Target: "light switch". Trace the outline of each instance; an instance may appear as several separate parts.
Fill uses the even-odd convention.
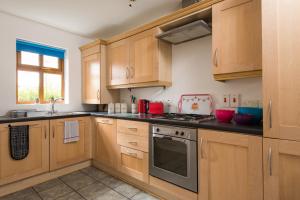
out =
[[[227,94],[225,94],[224,96],[223,94],[223,99],[222,104],[223,102],[223,107],[227,108],[230,107],[230,98],[228,97],[231,97]]]

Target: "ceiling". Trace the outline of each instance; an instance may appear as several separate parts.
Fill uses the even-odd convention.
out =
[[[181,4],[181,0],[136,0],[132,7],[128,6],[130,0],[0,0],[0,11],[24,18],[39,22],[48,25],[70,32],[83,36],[91,38],[97,38],[106,39],[112,36],[151,21],[176,10],[180,8]]]

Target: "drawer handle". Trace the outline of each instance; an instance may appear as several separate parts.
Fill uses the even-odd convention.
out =
[[[132,153],[128,152],[128,155],[133,157],[137,158],[137,153]]]
[[[137,131],[139,129],[132,127],[127,128],[132,131]]]
[[[127,142],[130,144],[136,146],[138,146],[138,142]]]

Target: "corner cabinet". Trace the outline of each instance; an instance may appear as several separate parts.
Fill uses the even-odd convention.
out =
[[[198,200],[263,200],[263,182],[262,159],[262,137],[254,136],[242,135],[238,133],[233,133],[217,131],[205,130],[199,129],[198,134],[198,160],[199,168],[198,172],[199,176],[198,180],[199,184],[199,189]]]
[[[9,133],[9,129],[7,124],[0,125],[0,185],[6,184],[26,178],[43,173],[48,172],[49,170],[49,121],[30,121],[32,122],[13,123],[10,125],[15,126],[29,125],[29,154],[25,159],[21,160],[13,160],[10,156]]]
[[[93,157],[94,161],[98,162],[103,165],[104,165],[113,169],[116,169],[117,164],[117,160],[119,153],[117,142],[117,132],[116,128],[117,124],[116,119],[104,118],[95,118],[96,128],[94,143],[94,150]]]
[[[77,118],[66,118],[62,119],[50,120],[50,170],[55,170],[61,168],[81,162],[91,159],[92,155],[91,154],[92,147],[91,142],[92,142],[90,126],[91,126],[90,121],[90,117],[81,117]],[[64,144],[64,129],[66,121],[78,121],[79,125],[79,141],[75,142],[68,143]]]
[[[142,32],[125,39],[113,43],[108,45],[108,69],[109,85],[108,87],[113,89],[120,88],[148,87],[155,86],[171,86],[171,71],[172,49],[171,44],[166,43],[157,39],[156,36],[159,32],[159,28],[154,28],[149,30]]]
[[[82,100],[84,104],[107,104],[111,102],[118,101],[119,97],[119,91],[111,91],[106,88],[107,84],[106,75],[107,72],[106,67],[106,47],[103,41],[97,39],[95,42],[88,44],[84,46],[80,47],[82,56],[81,55],[82,63]]]
[[[261,18],[261,0],[225,0],[212,6],[213,13],[212,16],[212,40],[213,46],[212,51],[213,73],[215,80],[226,80],[249,77],[261,76],[262,72],[262,41]]]

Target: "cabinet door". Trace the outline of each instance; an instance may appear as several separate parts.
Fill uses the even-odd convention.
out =
[[[90,104],[100,104],[100,54],[98,53],[99,54],[94,54],[89,56],[83,57],[82,58],[82,73],[83,81],[82,79],[83,86],[82,90],[83,94],[83,103]]]
[[[283,140],[275,139],[264,139],[264,200],[300,200],[300,172],[299,168],[300,164],[300,142]]]
[[[108,78],[109,76],[108,84],[111,85],[115,85],[128,84],[129,82],[129,41],[126,39],[113,43],[108,46]]]
[[[60,168],[87,160],[91,158],[91,140],[90,123],[90,119],[86,117],[87,118],[72,118],[53,120],[50,121],[50,170],[54,170]],[[64,143],[64,129],[65,121],[79,121],[79,141],[70,143]]]
[[[198,152],[199,170],[199,200],[263,200],[262,159],[262,138],[260,137],[223,132],[203,130],[199,130]]]
[[[260,0],[226,0],[214,5],[213,6],[213,30],[212,34],[213,46],[212,52],[213,68],[213,74],[223,74],[243,72],[257,70],[261,70],[262,66],[261,33],[261,4]]]
[[[116,124],[116,120],[107,118],[96,118],[96,126],[97,128],[95,138],[95,140],[94,159],[102,164],[112,168],[116,168],[118,155],[117,136]]]
[[[147,31],[140,33],[130,38],[130,83],[136,83],[156,81],[158,80],[158,41],[155,36],[157,32],[155,28]]]
[[[8,124],[1,125],[0,128],[0,185],[6,184],[15,181],[39,174],[49,171],[49,121],[35,121],[31,122],[17,123],[11,124],[12,126],[29,125],[29,154],[25,159],[21,160],[13,160],[10,156],[9,131]]]
[[[144,182],[147,183],[149,182],[149,180],[148,153],[121,146],[120,147],[120,155],[118,161],[118,167],[121,172],[129,176]]]
[[[264,112],[264,135],[267,137],[294,140],[300,141],[300,109],[299,105],[300,99],[300,84],[299,80],[300,74],[300,59],[299,55],[300,49],[300,42],[299,37],[300,33],[300,29],[299,25],[300,21],[300,1],[290,0],[280,1],[282,0],[264,0],[262,5],[263,15],[263,75]]]

